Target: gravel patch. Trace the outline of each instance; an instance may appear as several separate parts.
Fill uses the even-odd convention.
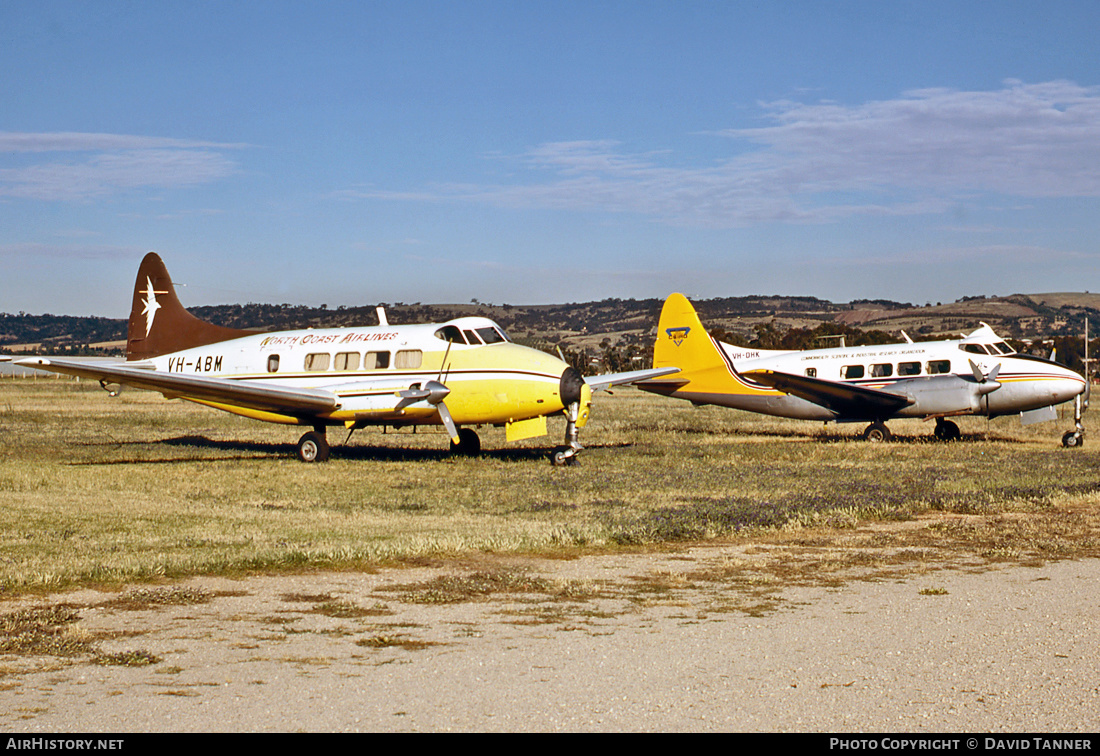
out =
[[[0,728],[7,732],[586,731],[1091,732],[1100,718],[1100,626],[1100,560],[1065,561],[1029,567],[985,565],[980,569],[895,570],[822,585],[777,584],[730,569],[757,557],[746,545],[712,545],[662,553],[587,556],[572,560],[484,558],[434,566],[347,573],[197,579],[121,592],[81,591],[3,603],[0,613],[64,604],[80,611],[74,630],[98,649],[97,657],[0,655]]]

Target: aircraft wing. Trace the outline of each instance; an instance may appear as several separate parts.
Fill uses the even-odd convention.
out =
[[[758,370],[742,373],[744,377],[826,408],[845,418],[874,418],[887,417],[904,407],[912,404],[913,400],[906,396],[851,384],[768,370]]]
[[[679,372],[681,368],[671,367],[666,367],[600,375],[586,377],[584,380],[593,391],[605,389],[615,385],[627,384],[652,379]]]
[[[143,363],[99,363],[47,358],[28,358],[15,361],[18,365],[88,378],[108,383],[161,392],[167,398],[185,398],[296,416],[312,416],[332,411],[339,407],[339,398],[333,392],[317,389],[282,387],[258,381],[245,381],[158,371],[147,367],[137,367]]]

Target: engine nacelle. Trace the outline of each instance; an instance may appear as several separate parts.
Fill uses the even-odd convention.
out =
[[[980,414],[982,410],[982,397],[1000,386],[994,382],[980,383],[954,375],[940,375],[932,377],[923,377],[899,382],[890,387],[890,392],[904,395],[912,399],[913,403],[900,412],[900,416],[921,417],[962,413],[971,413]]]

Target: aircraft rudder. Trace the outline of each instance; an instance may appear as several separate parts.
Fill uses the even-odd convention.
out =
[[[690,302],[683,294],[673,293],[666,300],[661,311],[654,350],[653,368],[679,367],[684,374],[696,369],[712,367],[724,362]]]
[[[239,337],[254,332],[227,328],[208,323],[195,317],[182,306],[176,294],[171,278],[163,261],[157,253],[150,252],[142,259],[135,282],[127,335],[127,361],[142,360],[173,352]]]
[[[154,327],[159,317],[162,322],[167,318],[167,314],[162,312],[169,301],[169,296],[175,297],[171,280],[161,258],[155,252],[148,252],[141,261],[135,281],[128,324],[127,339],[127,360],[133,360],[156,356]]]

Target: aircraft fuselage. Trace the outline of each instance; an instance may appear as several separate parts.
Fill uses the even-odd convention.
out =
[[[701,404],[711,404],[787,418],[839,422],[871,422],[864,437],[880,441],[890,436],[883,422],[893,418],[937,418],[936,437],[948,440],[958,437],[959,427],[945,418],[957,415],[996,416],[1021,413],[1025,423],[1053,419],[1053,406],[1075,399],[1076,429],[1064,445],[1079,445],[1084,430],[1079,420],[1087,399],[1087,383],[1081,375],[1052,361],[1016,352],[987,325],[956,340],[904,343],[792,351],[755,350],[721,343],[708,334],[691,303],[681,294],[671,294],[663,305],[654,348],[654,368],[678,366],[679,373],[640,382],[641,389]]]
[[[570,366],[551,355],[509,342],[495,324],[485,318],[461,318],[445,324],[412,325],[299,330],[253,335],[188,349],[141,361],[161,373],[228,379],[253,385],[328,390],[337,396],[337,406],[322,416],[259,410],[200,399],[191,400],[257,419],[295,424],[384,424],[397,425],[438,422],[438,413],[430,401],[403,401],[397,392],[434,380],[445,382],[449,392],[445,400],[456,425],[505,424],[546,415],[565,409],[559,391],[562,374]],[[475,335],[467,336],[474,344],[443,339],[441,325],[448,325],[474,335],[479,329],[493,335],[494,343],[484,343]]]
[[[922,418],[936,415],[973,414],[993,417],[1038,409],[1072,400],[1084,390],[1085,381],[1078,373],[1051,361],[1025,355],[992,355],[963,351],[965,342],[945,341],[799,351],[754,358],[728,359],[724,389],[717,392],[681,390],[672,395],[701,403],[709,403],[795,419],[857,421],[884,419],[871,411],[841,418],[835,411],[753,380],[753,371],[771,371],[806,376],[899,394],[913,400],[889,416]],[[972,373],[971,360],[985,376],[1000,364],[995,380],[998,385],[987,390]],[[723,355],[753,352],[721,344]],[[730,390],[728,378],[738,387]]]

